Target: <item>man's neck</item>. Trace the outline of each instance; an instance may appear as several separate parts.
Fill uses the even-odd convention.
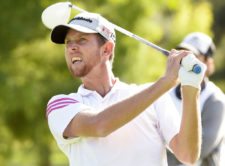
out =
[[[95,91],[101,95],[103,97],[111,90],[114,85],[116,81],[116,80],[112,72],[111,71],[104,74],[105,73],[103,73],[96,75],[87,76],[81,79],[83,83],[85,89],[86,89],[90,90]]]

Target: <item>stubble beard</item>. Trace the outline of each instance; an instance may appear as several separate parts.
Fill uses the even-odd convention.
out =
[[[71,72],[73,76],[77,78],[78,76],[78,78],[85,77],[91,70],[93,68],[86,65],[81,64],[83,65],[82,66],[76,67],[71,66],[70,68],[70,72]]]
[[[91,63],[87,63],[81,62],[83,63],[76,66],[76,63],[74,66],[74,64],[70,66],[70,72],[72,73],[73,77],[78,78],[84,77],[88,75],[98,64],[97,64],[98,62]]]
[[[83,61],[79,64],[72,64],[69,68],[70,72],[72,73],[73,77],[77,78],[81,78],[86,76],[92,71],[95,66],[97,66],[97,64],[98,62],[93,59],[94,60],[89,63],[85,63],[85,61]],[[99,56],[99,53],[95,53],[97,54],[93,54],[93,56]]]

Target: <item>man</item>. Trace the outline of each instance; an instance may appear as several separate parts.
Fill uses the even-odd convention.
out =
[[[82,83],[77,92],[66,95],[63,94],[52,97],[48,103],[46,115],[48,119],[49,127],[61,150],[65,153],[69,160],[70,166],[162,166],[167,165],[166,154],[166,147],[170,148],[173,152],[182,162],[189,163],[195,162],[199,156],[201,140],[201,132],[200,119],[197,101],[201,82],[205,71],[205,66],[195,58],[195,63],[200,65],[202,69],[202,73],[196,74],[191,71],[187,71],[180,64],[183,57],[187,57],[190,52],[172,50],[168,60],[166,74],[154,83],[140,86],[126,84],[115,77],[112,71],[112,64],[116,39],[115,32],[112,26],[106,19],[99,15],[94,13],[80,13],[71,20],[68,24],[56,26],[51,33],[51,40],[56,43],[61,44],[65,44],[65,57],[69,71],[76,78],[80,78]],[[164,94],[177,83],[178,74],[182,85],[182,93],[184,100],[184,116],[181,122],[181,128],[179,123],[180,119],[169,95]]]
[[[195,165],[208,166],[221,166],[222,159],[221,154],[222,156],[222,146],[224,146],[224,124],[225,104],[224,95],[220,89],[211,81],[209,80],[209,76],[213,74],[214,70],[214,64],[213,57],[215,50],[215,46],[211,38],[207,35],[203,33],[199,32],[194,32],[187,35],[183,40],[177,47],[177,49],[184,49],[192,51],[200,61],[207,65],[207,70],[204,79],[201,84],[200,103],[200,108],[202,120],[203,140],[201,150],[201,155],[199,160]],[[181,103],[182,99],[180,93],[180,84],[170,91],[172,97],[175,104],[180,112],[178,113],[182,114]],[[181,163],[175,159],[174,155],[168,154],[168,162],[170,166],[181,165]]]

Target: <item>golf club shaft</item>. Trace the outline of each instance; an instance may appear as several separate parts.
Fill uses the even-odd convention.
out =
[[[111,22],[110,22],[114,28],[116,30],[126,35],[139,41],[159,51],[164,55],[168,56],[170,52],[167,50],[160,47],[145,39],[139,36],[134,34],[127,30],[121,27],[116,25]],[[70,4],[69,7],[70,7],[77,10],[81,12],[88,12],[72,4]]]

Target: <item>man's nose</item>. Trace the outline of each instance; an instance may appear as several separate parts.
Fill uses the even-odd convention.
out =
[[[72,41],[66,45],[68,45],[68,49],[69,48],[73,50],[78,50],[78,46],[76,42],[74,41]]]

